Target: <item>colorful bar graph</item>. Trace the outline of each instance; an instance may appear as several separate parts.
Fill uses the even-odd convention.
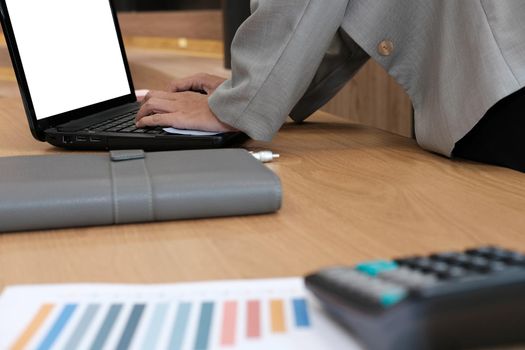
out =
[[[197,333],[194,350],[205,350],[208,348],[212,317],[213,316],[214,304],[213,302],[204,302],[201,306],[201,311],[199,320]]]
[[[333,326],[333,322],[318,308],[313,308],[314,302],[305,286],[303,278],[281,278],[265,280],[246,280],[150,285],[83,284],[29,286],[14,286],[6,288],[0,296],[0,350],[62,350],[77,349],[96,350],[113,349],[117,350],[150,349],[183,350],[242,349],[299,349],[303,350],[340,349],[357,350],[356,343],[342,329]]]
[[[295,323],[297,327],[309,327],[310,325],[310,319],[308,314],[308,310],[307,303],[305,299],[293,299],[293,306],[295,318]]]
[[[31,340],[35,334],[40,328],[47,318],[55,306],[51,304],[43,304],[31,321],[27,327],[22,333],[14,344],[12,345],[11,350],[20,350],[24,349]]]
[[[53,325],[46,336],[38,347],[37,350],[49,350],[53,345],[71,317],[78,305],[72,304],[68,304],[64,306],[64,307]]]
[[[75,329],[63,349],[76,349],[79,345],[85,335],[97,313],[101,305],[93,304],[88,305]]]
[[[122,304],[114,304],[111,305],[102,325],[99,330],[95,339],[91,347],[91,350],[97,350],[102,349],[106,341],[110,334],[115,322],[117,318],[120,313],[123,306]]]
[[[247,302],[247,338],[257,338],[261,336],[261,328],[260,315],[261,317],[260,308],[260,302],[256,300],[252,300]]]
[[[178,308],[175,321],[173,326],[171,339],[170,340],[168,349],[173,350],[177,350],[181,349],[184,339],[186,331],[190,314],[191,308],[191,303],[181,303]]]
[[[271,300],[270,303],[271,325],[271,329],[273,333],[282,333],[286,332],[285,319],[284,308],[284,304],[283,300]]]
[[[235,342],[236,333],[237,311],[237,302],[233,301],[228,301],[224,303],[223,318],[222,322],[221,345],[224,346],[233,346]]]
[[[146,304],[142,303],[110,304],[106,306],[101,303],[81,305],[71,303],[58,306],[51,304],[42,305],[12,347],[13,350],[24,350],[36,334],[42,337],[38,342],[37,350],[50,350],[55,346],[62,335],[67,338],[61,339],[62,349],[76,349],[84,343],[91,344],[90,349],[97,350],[110,346],[109,339],[117,344],[115,350],[128,350],[134,341],[144,349],[166,348],[172,350],[176,350],[190,346],[195,350],[207,350],[215,345],[234,348],[237,342],[242,343],[243,337],[252,341],[264,341],[265,337],[280,336],[288,333],[294,329],[307,329],[312,327],[306,298],[277,299],[264,300],[255,299],[246,301],[246,308],[237,300],[171,303],[167,302]],[[125,305],[129,305],[129,314],[118,323],[123,325],[116,328],[117,321],[123,312]],[[77,309],[81,313],[71,326],[67,326]],[[45,322],[56,307],[56,318],[51,322]],[[262,322],[265,307],[268,311],[268,324]],[[146,310],[152,308],[151,317],[145,318]],[[246,333],[239,332],[238,324],[246,328]],[[49,324],[45,332],[40,331],[44,324]],[[219,317],[214,317],[214,311],[222,311]],[[142,339],[135,339],[140,332]],[[112,333],[121,332],[118,337]],[[104,309],[104,314],[96,317]],[[66,326],[70,331],[65,334]],[[94,339],[85,339],[89,335]],[[218,338],[212,340],[212,335]],[[173,322],[166,321],[173,318]]]
[[[116,349],[119,350],[127,350],[135,334],[138,325],[145,308],[145,304],[137,304],[133,306],[133,307],[130,315]]]
[[[162,303],[156,305],[152,318],[149,325],[144,339],[142,345],[142,349],[156,349],[158,344],[159,336],[163,326],[167,313],[169,305],[168,303]]]

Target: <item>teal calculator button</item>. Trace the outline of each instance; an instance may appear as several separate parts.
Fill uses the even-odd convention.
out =
[[[404,291],[397,291],[395,292],[388,292],[381,295],[380,300],[381,305],[385,307],[389,307],[395,305],[406,297],[406,292]]]
[[[363,273],[368,275],[374,277],[383,272],[394,270],[398,268],[397,263],[393,261],[379,260],[378,261],[374,261],[362,263],[356,266],[356,270]]]

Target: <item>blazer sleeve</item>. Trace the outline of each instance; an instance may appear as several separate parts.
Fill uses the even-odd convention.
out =
[[[371,57],[344,32],[340,31],[335,37],[305,94],[298,102],[290,113],[290,117],[297,122],[301,122],[323,106],[337,94],[354,76],[369,59]]]
[[[220,120],[246,133],[253,139],[269,141],[282,125],[294,107],[305,94],[321,64],[330,45],[342,23],[349,0],[259,0],[252,2],[252,14],[239,29],[232,44],[232,78],[220,86],[209,98],[210,107]]]

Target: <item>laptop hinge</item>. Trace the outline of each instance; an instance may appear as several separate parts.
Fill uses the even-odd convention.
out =
[[[134,102],[97,113],[89,116],[74,120],[57,126],[57,130],[61,132],[74,132],[82,130],[91,125],[101,122],[110,118],[115,117],[138,110],[140,104]]]

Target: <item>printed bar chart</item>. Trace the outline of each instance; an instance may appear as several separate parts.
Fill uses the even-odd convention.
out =
[[[183,303],[179,305],[175,323],[174,322],[173,332],[171,338],[169,349],[178,349],[182,348],[183,341],[187,326],[191,309],[191,304],[187,303]]]
[[[237,307],[237,301],[229,301],[224,304],[223,325],[221,336],[221,346],[230,346],[234,345],[235,339],[236,329]]]
[[[24,349],[27,344],[41,326],[52,310],[54,305],[48,304],[44,304],[39,310],[37,314],[34,317],[31,322],[13,345],[12,348],[14,350],[19,350]]]
[[[259,301],[253,300],[248,302],[247,323],[247,336],[250,338],[256,338],[260,337],[260,305]]]
[[[271,316],[272,332],[277,333],[283,333],[286,331],[284,311],[284,305],[282,300],[271,300],[270,304],[271,310]]]
[[[316,345],[326,345],[326,337],[319,334],[328,321],[310,306],[311,302],[299,279],[287,279],[274,281],[234,282],[218,282],[209,284],[152,286],[64,286],[20,287],[9,290],[0,300],[0,347],[14,350],[31,349],[45,350],[56,349],[118,349],[190,349],[194,350],[252,348],[285,348],[294,342],[305,345],[304,349],[324,348]],[[16,309],[23,311],[14,320],[9,320],[2,316]],[[33,305],[17,305],[17,301],[36,300]],[[340,332],[338,341],[347,341],[351,338]],[[3,336],[9,334],[11,339],[6,342]],[[27,299],[29,293],[32,299]]]

